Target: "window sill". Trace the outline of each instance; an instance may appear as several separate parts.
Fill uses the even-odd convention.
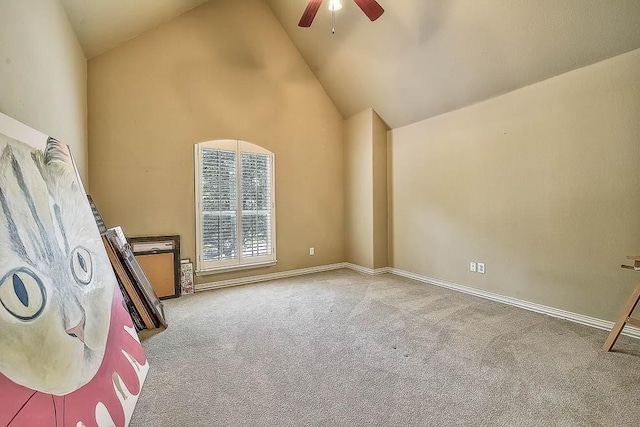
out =
[[[222,267],[212,268],[206,269],[196,270],[195,273],[197,277],[203,276],[231,272],[251,269],[264,267],[268,267],[276,265],[277,260],[269,261],[258,263],[239,265],[228,266]]]

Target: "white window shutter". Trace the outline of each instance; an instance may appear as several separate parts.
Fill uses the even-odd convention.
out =
[[[230,140],[218,140],[196,144],[196,201],[197,267],[199,271],[231,269],[245,266],[271,264],[276,261],[275,246],[275,215],[274,154],[249,142]]]
[[[241,192],[242,214],[242,256],[246,258],[271,255],[271,237],[272,233],[271,226],[272,221],[271,198],[272,179],[271,174],[271,156],[267,154],[241,152]]]
[[[203,148],[202,153],[201,203],[202,209],[202,260],[207,261],[214,261],[238,259],[236,228],[237,221],[236,168],[236,153],[231,151]]]

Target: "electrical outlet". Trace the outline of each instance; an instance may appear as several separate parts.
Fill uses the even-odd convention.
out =
[[[476,272],[477,270],[476,262],[470,262],[470,271],[472,272]]]
[[[485,274],[485,263],[477,263],[477,272],[481,274]]]
[[[309,250],[309,255],[311,256],[315,255],[315,251],[314,247],[310,247]]]

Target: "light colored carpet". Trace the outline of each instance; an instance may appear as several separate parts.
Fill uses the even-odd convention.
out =
[[[391,275],[372,277],[345,270],[324,273],[200,293],[165,302],[169,329],[143,341],[151,366],[131,426],[559,426],[637,426],[640,419],[640,341],[621,336],[612,354],[600,350],[606,332]]]

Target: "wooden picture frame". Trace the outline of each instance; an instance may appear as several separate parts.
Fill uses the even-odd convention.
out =
[[[108,229],[106,236],[110,243],[116,250],[120,258],[131,281],[135,283],[141,297],[151,315],[157,319],[158,325],[167,328],[167,324],[162,303],[159,299],[144,272],[137,261],[128,243],[122,243],[119,237],[123,235],[122,231],[120,227],[116,227]]]
[[[160,266],[160,264],[166,264],[168,260],[172,265],[172,284],[168,290],[165,284],[150,282],[160,299],[176,298],[181,296],[180,235],[163,235],[161,236],[152,236],[128,237],[127,239],[134,254],[147,273],[147,278],[152,278],[153,274],[147,268],[159,267],[167,269],[168,265]],[[172,259],[163,260],[162,257],[172,256]]]
[[[134,305],[144,324],[147,329],[152,329],[156,328],[156,324],[149,314],[146,308],[127,273],[126,272],[110,241],[107,237],[107,235],[103,235],[102,238],[107,254],[112,265],[118,281],[122,284]]]

